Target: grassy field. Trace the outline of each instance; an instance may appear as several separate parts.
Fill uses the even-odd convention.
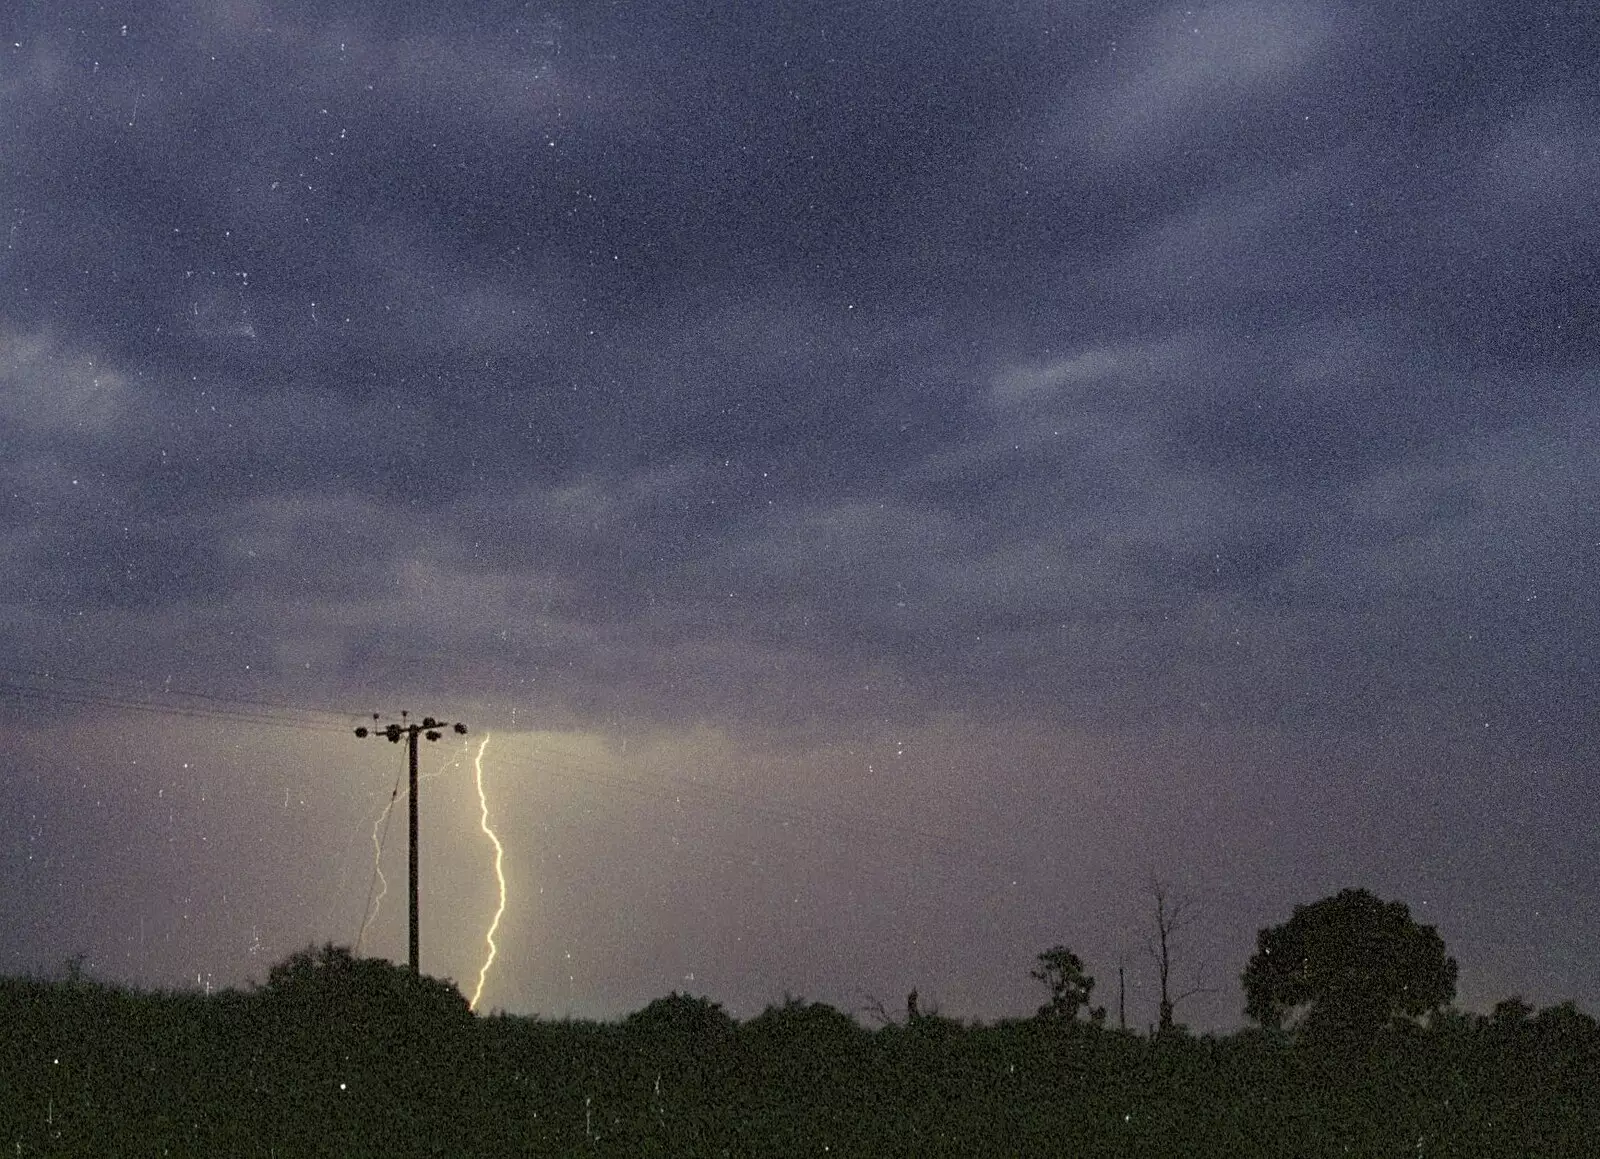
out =
[[[1303,1043],[1286,1034],[1254,1031],[1203,1039],[1180,1033],[1154,1040],[1090,1025],[1026,1020],[979,1026],[933,1017],[869,1030],[831,1007],[792,1000],[739,1024],[709,1000],[673,994],[615,1024],[472,1015],[453,987],[375,963],[335,979],[310,973],[246,993],[143,993],[77,980],[0,979],[0,1146],[10,1155],[88,1155],[1141,1156],[1580,1156],[1600,1148],[1600,1026],[1569,1005],[1536,1012],[1507,1002],[1492,1019],[1446,1013],[1427,1028],[1396,1029],[1367,1044]]]

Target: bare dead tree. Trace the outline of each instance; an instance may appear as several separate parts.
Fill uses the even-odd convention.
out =
[[[870,1019],[880,1026],[900,1025],[901,1021],[891,1012],[888,1006],[881,998],[863,991],[858,994],[861,1002],[853,1011]],[[909,1025],[925,1018],[940,1018],[941,1007],[937,1000],[923,1001],[918,990],[914,988],[907,995],[905,1006],[905,1024]]]
[[[896,1024],[896,1019],[889,1011],[881,999],[869,993],[861,993],[862,1004],[856,1008],[856,1012],[868,1016],[880,1026],[887,1026]]]
[[[1213,988],[1197,984],[1173,994],[1173,955],[1181,932],[1196,922],[1203,914],[1202,902],[1191,895],[1175,896],[1167,884],[1152,874],[1148,886],[1155,910],[1155,938],[1145,949],[1156,961],[1158,967],[1160,998],[1157,1033],[1163,1035],[1173,1032],[1175,1007],[1183,1001],[1200,994],[1213,992]]]

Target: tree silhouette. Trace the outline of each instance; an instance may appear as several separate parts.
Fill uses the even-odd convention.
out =
[[[1259,931],[1256,951],[1242,976],[1247,1016],[1266,1027],[1279,1028],[1297,1011],[1304,1011],[1297,1025],[1308,1038],[1366,1041],[1397,1017],[1419,1017],[1443,1006],[1454,998],[1457,967],[1434,927],[1415,923],[1403,902],[1384,903],[1365,889],[1347,889],[1332,897],[1296,907],[1288,923]]]
[[[746,1033],[783,1039],[809,1037],[855,1040],[867,1033],[850,1015],[824,1003],[806,1001],[787,994],[781,1005],[772,1005],[743,1025]]]
[[[1038,1016],[1041,1020],[1058,1023],[1070,1023],[1076,1020],[1079,1010],[1088,1004],[1096,980],[1086,973],[1083,962],[1065,946],[1057,945],[1037,955],[1037,967],[1030,972],[1030,977],[1050,988],[1050,999],[1039,1008]],[[1104,1018],[1104,1008],[1097,1008],[1091,1014],[1097,1022]]]
[[[1210,988],[1196,984],[1175,994],[1172,990],[1172,958],[1178,935],[1200,917],[1200,901],[1190,896],[1173,896],[1168,885],[1152,874],[1147,889],[1154,905],[1155,939],[1146,946],[1146,952],[1156,961],[1160,988],[1157,1031],[1164,1035],[1172,1033],[1176,1027],[1174,1016],[1177,1004],[1197,995],[1211,992]]]
[[[361,1021],[390,1018],[420,1019],[429,1022],[459,1022],[471,1020],[470,1005],[453,982],[415,974],[384,959],[356,957],[350,948],[329,943],[320,948],[308,945],[270,968],[268,980],[258,991],[268,1002],[286,1009],[297,1009],[316,1016]]]
[[[736,1026],[734,1019],[717,1003],[708,998],[673,992],[669,995],[654,1000],[640,1010],[632,1012],[623,1019],[623,1026],[632,1031],[651,1036],[672,1038],[702,1044],[726,1041],[732,1037]]]

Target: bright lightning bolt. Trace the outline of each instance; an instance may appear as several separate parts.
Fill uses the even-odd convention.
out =
[[[498,906],[486,933],[488,952],[479,974],[476,988],[469,1004],[470,1009],[475,1010],[481,997],[488,972],[497,955],[497,946],[494,936],[506,907],[506,884],[503,872],[503,845],[489,824],[489,812],[483,779],[482,758],[490,739],[487,734],[479,747],[475,760],[476,785],[480,804],[480,828],[494,846],[495,853],[494,866],[498,889]]]

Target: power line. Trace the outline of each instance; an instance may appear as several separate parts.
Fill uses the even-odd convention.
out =
[[[340,714],[272,701],[259,701],[172,688],[164,689],[159,697],[147,693],[131,692],[111,682],[82,677],[0,668],[0,691],[24,698],[84,707],[112,709],[183,718],[260,724],[314,731],[341,731],[347,726],[343,721],[362,714],[350,713],[340,719]]]
[[[332,723],[317,723],[243,711],[231,711],[176,705],[166,705],[154,702],[25,687],[0,680],[0,690],[8,691],[23,699],[42,700],[93,708],[105,708],[179,718],[262,725],[317,732],[342,732],[345,726]]]
[[[162,690],[164,694],[227,704],[248,706],[253,709],[278,710],[312,716],[356,715],[360,713],[337,713],[321,708],[284,701],[222,695],[218,693],[171,687],[170,681],[164,681]],[[70,674],[23,670],[0,666],[0,673],[28,678],[50,680],[116,689],[116,685],[109,681]]]

